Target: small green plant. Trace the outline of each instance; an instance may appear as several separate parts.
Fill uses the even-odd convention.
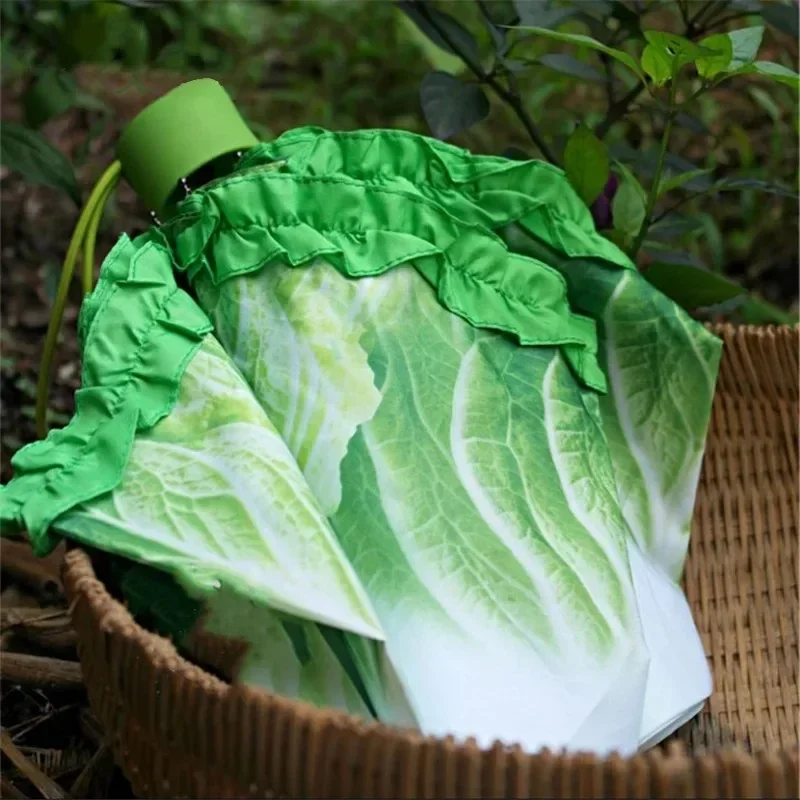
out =
[[[489,94],[494,94],[512,113],[541,157],[563,168],[576,191],[591,208],[598,228],[636,259],[651,282],[689,310],[727,311],[749,303],[751,318],[791,321],[791,316],[746,296],[742,286],[665,246],[664,235],[677,239],[676,229],[693,223],[676,212],[699,196],[712,197],[720,193],[752,190],[796,198],[793,189],[748,175],[715,175],[711,167],[689,163],[671,153],[672,134],[678,124],[709,132],[696,115],[705,98],[724,83],[747,75],[783,84],[796,93],[800,76],[784,64],[759,58],[765,22],[797,37],[797,9],[790,4],[737,0],[725,2],[639,2],[566,0],[558,3],[528,0],[447,4],[405,0],[398,5],[431,41],[466,66],[466,75],[434,69],[423,80],[420,91],[423,112],[433,135],[448,139],[483,120],[490,112]],[[575,120],[568,136],[554,135],[537,121],[536,93],[521,89],[526,76],[544,71],[559,73],[580,82],[600,82],[606,86],[607,110],[598,120]],[[614,133],[645,108],[661,125],[655,152],[638,153]],[[683,34],[655,28],[674,16]],[[541,43],[568,46],[563,52],[542,51]],[[746,26],[728,31],[732,22]]]

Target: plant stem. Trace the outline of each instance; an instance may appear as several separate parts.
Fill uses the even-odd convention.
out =
[[[612,126],[626,114],[630,106],[643,90],[644,88],[643,84],[637,82],[627,93],[613,104],[609,109],[604,119],[596,128],[595,133],[599,139],[603,139],[607,134]]]
[[[707,195],[716,191],[716,187],[712,185],[712,187],[689,194],[684,196],[662,211],[661,213],[654,217],[651,224],[656,224],[682,206],[694,199]]]
[[[557,159],[543,137],[537,126],[523,105],[519,95],[506,89],[493,75],[488,74],[479,63],[475,63],[459,49],[445,30],[437,24],[435,19],[426,13],[425,3],[419,3],[420,12],[437,32],[453,53],[457,55],[481,81],[491,87],[494,92],[513,110],[533,142],[538,148],[546,160],[553,164],[557,164]]]
[[[710,11],[712,11],[712,16],[716,12],[714,0],[710,0],[703,5],[695,16],[687,22],[686,37],[691,39],[693,34],[699,32],[698,27],[701,19]]]
[[[670,88],[669,107],[664,128],[655,171],[647,201],[645,215],[636,238],[629,254],[631,260],[635,260],[636,256],[642,245],[652,222],[655,206],[657,200],[669,142],[674,121],[677,111],[675,101],[677,90],[677,82],[673,76]]]
[[[688,27],[689,23],[689,18],[685,0],[677,0],[677,6],[684,25]]]
[[[539,149],[546,160],[553,164],[557,164],[557,160],[554,154],[546,143],[533,120],[525,109],[519,96],[508,91],[493,78],[487,76],[487,82],[500,97],[504,99],[516,114],[518,118],[525,128],[530,138]]]

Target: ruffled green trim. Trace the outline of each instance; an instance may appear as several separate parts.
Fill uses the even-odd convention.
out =
[[[121,237],[104,263],[96,289],[83,304],[79,326],[82,343],[82,388],[75,393],[76,413],[64,429],[51,431],[47,438],[21,449],[11,461],[16,477],[0,490],[0,523],[4,533],[27,529],[36,554],[45,556],[59,541],[49,526],[64,512],[114,489],[121,481],[136,434],[152,427],[175,408],[182,375],[212,324],[192,299],[176,286],[170,256],[163,246],[145,235],[133,242],[126,236]]]
[[[190,195],[180,206],[180,214],[161,229],[171,244],[178,268],[186,270],[191,281],[203,271],[214,284],[259,270],[276,259],[296,267],[323,256],[347,277],[375,276],[409,262],[435,287],[441,304],[477,327],[496,329],[515,335],[522,345],[562,346],[562,352],[583,383],[599,391],[605,391],[605,376],[597,362],[597,339],[595,321],[572,312],[567,301],[565,280],[558,271],[543,262],[510,252],[500,238],[483,226],[462,221],[411,188],[358,181],[345,176],[301,176],[264,169],[253,169],[217,182]]]
[[[370,182],[403,181],[424,196],[443,206],[455,217],[497,229],[518,222],[547,245],[571,258],[600,259],[622,269],[635,269],[634,264],[618,247],[597,232],[590,212],[573,189],[562,170],[541,161],[515,161],[495,156],[475,155],[466,150],[420,135],[398,130],[364,130],[348,132],[331,132],[320,128],[306,127],[288,131],[273,142],[260,144],[247,153],[240,166],[244,169],[281,161],[281,169],[295,174],[321,176],[339,174]]]

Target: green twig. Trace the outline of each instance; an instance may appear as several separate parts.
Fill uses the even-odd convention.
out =
[[[694,199],[714,193],[718,190],[716,186],[712,186],[707,189],[699,190],[686,195],[672,204],[659,214],[654,217],[652,221],[651,226],[656,224],[687,203]]]
[[[647,201],[645,215],[636,238],[629,254],[630,258],[634,260],[643,243],[652,222],[655,206],[657,200],[669,142],[675,117],[678,111],[675,102],[677,87],[676,77],[673,69],[673,76],[670,87],[669,106],[655,170]]]

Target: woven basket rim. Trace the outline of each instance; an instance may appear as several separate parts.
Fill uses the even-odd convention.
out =
[[[518,745],[497,741],[489,748],[479,748],[473,738],[427,736],[415,730],[399,728],[377,721],[366,720],[337,709],[319,708],[303,701],[287,698],[260,688],[228,683],[212,674],[182,655],[171,641],[145,628],[136,621],[126,607],[112,596],[95,572],[90,555],[77,545],[69,545],[63,567],[64,582],[71,609],[80,603],[100,631],[108,637],[120,637],[148,660],[153,668],[180,674],[183,680],[205,693],[227,701],[247,702],[267,698],[273,707],[278,707],[299,719],[353,731],[365,739],[376,737],[393,739],[399,744],[434,742],[469,755],[503,752],[572,760],[589,758],[596,762],[657,762],[662,769],[668,762],[672,768],[683,769],[693,761],[711,758],[731,759],[744,765],[755,764],[764,759],[793,755],[800,751],[800,746],[781,752],[748,753],[740,744],[718,749],[688,751],[684,742],[675,741],[626,758],[615,755],[604,758],[585,752],[541,750],[536,753],[527,753]],[[706,327],[728,343],[739,338],[785,340],[788,354],[796,349],[800,326],[759,326],[708,323]],[[800,396],[796,375],[764,387],[755,372],[748,374],[747,364],[741,364],[743,385],[748,391],[793,399]]]

